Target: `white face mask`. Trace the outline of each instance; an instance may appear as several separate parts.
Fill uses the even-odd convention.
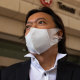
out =
[[[30,53],[35,54],[40,54],[44,52],[50,48],[52,46],[58,43],[59,39],[60,38],[56,35],[55,34],[60,30],[57,28],[47,29],[43,29],[33,28],[34,27],[30,28],[30,29],[29,33],[25,36],[26,44],[27,47]]]

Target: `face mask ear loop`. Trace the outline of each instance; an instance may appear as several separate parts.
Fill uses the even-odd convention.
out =
[[[59,39],[59,43],[62,39],[62,37],[60,35],[58,41]]]
[[[62,38],[61,36],[58,36],[58,40],[59,42],[63,39]],[[57,28],[57,34],[58,32],[58,31],[61,29]]]

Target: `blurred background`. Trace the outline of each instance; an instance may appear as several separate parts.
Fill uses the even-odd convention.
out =
[[[69,60],[75,63],[80,65],[80,0],[0,0],[0,66],[1,70],[3,68],[19,62],[26,60],[26,58],[24,58],[24,55],[28,53],[27,49],[26,48],[24,39],[20,38],[24,35],[23,34],[25,26],[25,17],[28,11],[32,9],[41,7],[47,5],[45,4],[49,4],[48,6],[52,8],[55,12],[57,14],[61,17],[65,26],[66,33],[67,39],[66,43],[67,49],[67,51],[69,55],[68,61]]]

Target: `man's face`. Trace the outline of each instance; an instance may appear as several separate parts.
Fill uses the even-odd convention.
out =
[[[55,26],[55,24],[52,18],[49,14],[42,12],[37,12],[39,13],[35,13],[29,17],[27,22],[26,25],[26,31],[25,35],[27,35],[31,27],[42,29],[48,29],[56,27]]]

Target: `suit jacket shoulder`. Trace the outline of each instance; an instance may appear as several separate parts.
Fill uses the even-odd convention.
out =
[[[29,77],[29,76],[28,72],[29,74],[30,63],[30,59],[29,61],[21,62],[10,66],[6,68],[1,71],[1,80],[26,80],[24,79]]]
[[[67,57],[64,58],[58,61],[57,72],[57,80],[80,80],[80,65],[78,65],[69,61],[67,61]]]

